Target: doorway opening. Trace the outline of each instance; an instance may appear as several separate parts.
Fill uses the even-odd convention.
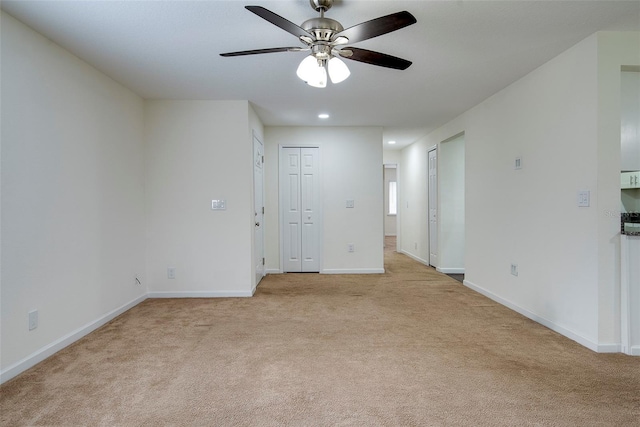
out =
[[[397,248],[396,243],[396,239],[398,227],[398,181],[397,164],[383,164],[383,218],[384,240],[384,247],[386,248],[388,244],[393,244],[394,249]],[[388,237],[394,237],[394,239],[388,239]]]

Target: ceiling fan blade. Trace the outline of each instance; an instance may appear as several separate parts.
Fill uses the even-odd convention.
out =
[[[282,47],[278,48],[271,48],[251,50],[233,52],[223,53],[219,56],[228,57],[251,55],[268,53],[289,52],[294,52],[308,50],[310,49],[295,47]]]
[[[299,26],[276,14],[263,7],[259,6],[245,6],[246,9],[250,11],[271,23],[292,34],[299,38],[299,37],[304,36],[309,37],[311,33],[309,33]]]
[[[345,58],[373,65],[400,70],[406,70],[413,62],[400,58],[382,53],[354,47],[346,47],[341,51],[341,56]],[[347,54],[352,51],[351,55]],[[346,54],[342,54],[343,51]]]
[[[402,11],[374,19],[348,28],[334,36],[334,38],[341,36],[346,37],[350,43],[355,43],[375,37],[400,29],[417,22],[416,18],[410,13],[406,11]]]

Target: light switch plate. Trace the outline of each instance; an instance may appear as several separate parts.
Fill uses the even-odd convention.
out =
[[[354,200],[352,199],[350,199],[346,201],[346,207],[349,208],[354,208]]]
[[[589,207],[590,205],[590,191],[586,190],[582,191],[578,191],[578,207]]]

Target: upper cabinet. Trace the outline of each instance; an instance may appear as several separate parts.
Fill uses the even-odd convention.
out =
[[[623,71],[621,74],[621,171],[636,171],[640,170],[640,72],[630,71]]]
[[[640,171],[633,171],[631,172],[625,172],[621,173],[621,189],[629,189],[640,188]]]

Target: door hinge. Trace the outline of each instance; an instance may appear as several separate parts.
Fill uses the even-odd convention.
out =
[[[262,208],[262,213],[264,216],[265,210],[264,205]]]
[[[263,256],[262,260],[262,264],[264,267],[265,263],[265,259]]]
[[[261,161],[263,165],[264,163],[264,156],[262,156]]]

